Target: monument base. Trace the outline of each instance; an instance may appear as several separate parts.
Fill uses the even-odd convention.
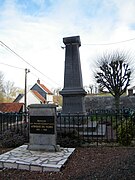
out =
[[[66,94],[66,96],[63,94],[62,93],[63,97],[63,101],[62,114],[75,114],[73,115],[81,114],[79,115],[83,114],[82,115],[86,114],[84,99],[84,96],[78,95],[79,96],[75,95],[69,95],[67,96]]]
[[[30,134],[30,142],[28,146],[28,150],[41,151],[45,151],[47,152],[52,151],[50,152],[60,151],[60,149],[59,145],[56,144],[56,135],[54,134],[55,135],[51,134]]]
[[[33,104],[29,106],[30,120],[30,129],[29,127],[30,132],[29,137],[29,141],[28,150],[38,151],[53,152],[60,151],[60,147],[56,144],[57,133],[56,132],[56,106],[52,105],[37,104]]]
[[[60,152],[61,150],[60,151],[60,146],[58,145],[52,145],[48,144],[46,145],[38,145],[32,144],[34,145],[30,144],[29,144],[27,148],[28,150],[35,151],[40,151],[53,152]]]

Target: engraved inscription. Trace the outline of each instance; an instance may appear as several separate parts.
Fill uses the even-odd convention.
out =
[[[54,117],[52,116],[44,116],[46,117],[42,116],[44,117],[40,116],[31,116],[30,119],[30,133],[43,134],[52,134],[56,133],[54,131],[54,124],[55,126],[54,121]]]

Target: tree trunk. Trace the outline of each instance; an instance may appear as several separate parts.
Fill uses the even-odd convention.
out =
[[[120,108],[120,96],[115,96],[115,107],[118,112],[119,112]]]

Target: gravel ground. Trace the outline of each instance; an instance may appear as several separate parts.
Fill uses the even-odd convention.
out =
[[[96,180],[100,179],[105,180],[121,180],[119,179],[126,180],[134,180],[135,178],[135,147],[91,147],[87,148],[76,148],[75,152],[72,154],[63,168],[60,172],[47,172],[43,173],[37,172],[32,172],[21,170],[5,169],[0,171],[0,180],[54,180]],[[0,151],[2,153],[5,151]]]

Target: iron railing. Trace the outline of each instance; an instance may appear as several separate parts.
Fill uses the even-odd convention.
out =
[[[66,140],[69,142],[69,141],[74,139],[73,143],[77,143],[77,142],[82,144],[91,143],[91,144],[95,143],[98,145],[102,143],[106,143],[113,142],[117,143],[118,142],[124,145],[126,145],[130,144],[131,140],[133,140],[135,133],[135,119],[134,114],[130,112],[132,111],[127,110],[117,111],[113,111],[97,110],[99,111],[94,111],[90,112],[86,115],[78,115],[80,114],[72,115],[71,114],[65,115],[59,115],[57,119],[57,130],[59,141],[60,142],[67,143]]]
[[[106,142],[106,143],[113,142],[119,142],[121,141],[120,137],[124,139],[126,146],[133,138],[134,140],[135,132],[135,119],[134,114],[130,112],[132,111],[127,110],[116,112],[118,111],[104,111],[106,110],[101,111],[97,110],[99,111],[94,111],[90,112],[86,115],[79,115],[81,114],[71,115],[73,114],[63,115],[59,114],[57,117],[57,143],[63,146],[65,143],[65,147],[68,143],[70,146],[74,146],[75,144],[80,145],[90,143],[94,143],[98,145],[103,143]],[[15,131],[19,129],[19,131],[23,133],[23,131],[27,132],[28,134],[28,125],[29,119],[28,115],[21,113],[0,113],[0,132],[1,134],[5,131],[10,129]]]
[[[29,116],[23,113],[0,113],[0,134],[1,134],[6,131],[9,130],[15,131],[19,131],[19,133],[23,133],[24,130],[27,125],[27,122],[25,121],[27,118]]]

